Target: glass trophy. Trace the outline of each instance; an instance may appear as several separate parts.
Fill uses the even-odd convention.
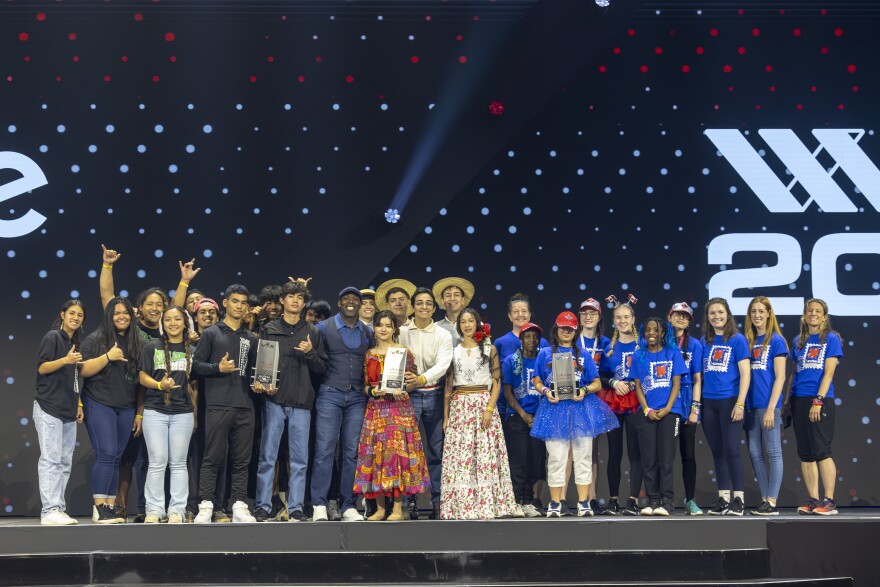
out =
[[[399,393],[405,391],[406,386],[405,379],[407,356],[407,349],[402,347],[393,347],[388,349],[385,357],[380,390],[386,393]]]
[[[573,357],[570,353],[554,353],[552,357],[553,389],[552,393],[558,400],[569,400],[574,399],[576,388]]]
[[[266,388],[277,388],[278,369],[279,359],[278,341],[266,340],[261,339],[258,344],[258,347],[253,379],[254,383],[258,382]]]

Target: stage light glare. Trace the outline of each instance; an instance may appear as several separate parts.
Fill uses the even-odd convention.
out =
[[[610,0],[595,0],[595,4],[599,7],[602,8],[606,8],[610,6]]]
[[[387,222],[393,224],[397,223],[400,219],[400,214],[398,210],[393,208],[390,208],[385,212],[384,216]]]

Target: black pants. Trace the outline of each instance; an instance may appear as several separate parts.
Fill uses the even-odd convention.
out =
[[[199,479],[200,497],[204,500],[214,500],[217,490],[218,472],[225,467],[228,453],[231,460],[231,497],[233,501],[243,501],[247,498],[248,482],[248,470],[253,444],[255,415],[252,409],[217,409],[207,408],[206,412],[205,451]],[[215,507],[221,507],[225,504],[214,503]]]
[[[649,419],[640,411],[635,416],[635,427],[637,428],[645,488],[648,498],[653,501],[662,499],[670,501],[674,500],[673,477],[676,437],[679,433],[680,415],[673,413],[668,414],[658,421]]]
[[[723,490],[743,491],[745,486],[741,442],[744,436],[742,421],[734,422],[731,417],[737,396],[715,400],[703,398],[702,405],[702,419],[704,433],[713,455],[718,489]]]
[[[695,455],[695,440],[698,424],[688,424],[683,420],[678,434],[683,473],[683,480],[686,500],[693,500],[695,497],[695,490],[697,470]]]
[[[621,465],[623,453],[624,430],[626,435],[627,453],[630,465],[630,496],[638,498],[642,483],[642,468],[637,431],[634,425],[635,413],[617,414],[620,427],[607,433],[609,448],[607,470],[609,490],[609,497],[618,497],[621,478]]]
[[[532,503],[535,483],[545,477],[546,467],[546,450],[544,442],[530,435],[530,428],[519,414],[513,413],[506,421],[505,439],[507,444],[513,490],[517,502],[524,505]]]
[[[187,458],[187,464],[189,479],[189,493],[187,503],[187,510],[193,513],[198,513],[200,494],[200,488],[199,484],[201,468],[204,459],[205,441],[205,408],[200,406],[198,413],[198,426],[191,438]],[[221,480],[216,486],[216,493],[213,500],[216,508],[224,510],[228,499],[226,462],[217,470],[217,478]]]

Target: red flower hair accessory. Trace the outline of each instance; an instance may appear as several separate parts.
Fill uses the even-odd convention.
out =
[[[482,342],[485,337],[489,337],[491,334],[490,325],[483,323],[481,330],[476,331],[473,336],[474,340],[477,342]]]

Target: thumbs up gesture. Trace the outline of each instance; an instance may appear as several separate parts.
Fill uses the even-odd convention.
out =
[[[106,353],[107,358],[111,361],[120,361],[127,362],[127,360],[124,356],[123,350],[118,347],[118,343],[114,343],[113,347]]]
[[[227,351],[219,363],[219,369],[221,373],[230,373],[236,371],[237,369],[235,362],[229,359],[229,354]]]
[[[306,340],[300,342],[296,349],[304,353],[307,353],[313,350],[313,345],[308,334]]]
[[[68,353],[65,358],[66,364],[76,364],[82,362],[82,354],[76,350],[76,346],[73,345]]]

